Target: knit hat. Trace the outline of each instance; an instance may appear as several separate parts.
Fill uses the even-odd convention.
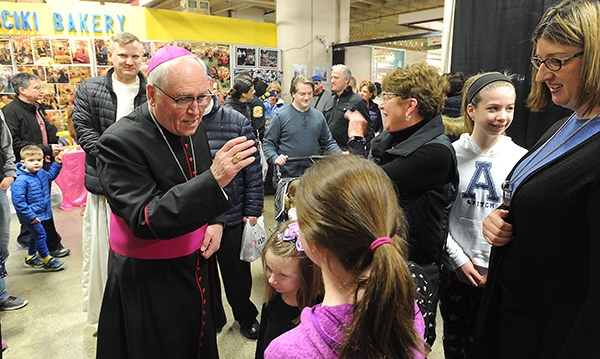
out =
[[[150,74],[152,70],[158,66],[163,63],[180,57],[194,55],[194,54],[187,50],[178,46],[163,46],[153,55],[148,64],[147,70],[147,74]]]

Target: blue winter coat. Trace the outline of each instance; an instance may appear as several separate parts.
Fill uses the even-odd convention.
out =
[[[264,193],[262,173],[260,162],[259,152],[254,153],[255,161],[240,171],[224,189],[233,207],[226,212],[227,222],[230,226],[241,224],[244,216],[252,216],[259,217],[262,213],[264,198]],[[245,136],[252,141],[256,139],[252,126],[247,118],[234,109],[221,105],[216,97],[213,97],[213,107],[209,113],[204,115],[202,121],[206,127],[211,153],[213,158],[218,150],[228,141],[239,136]]]
[[[53,162],[48,171],[41,169],[36,174],[28,173],[22,163],[17,163],[17,177],[11,186],[12,200],[20,222],[24,224],[30,224],[36,217],[43,221],[52,218],[50,191],[50,181],[55,179],[58,175],[62,166]]]

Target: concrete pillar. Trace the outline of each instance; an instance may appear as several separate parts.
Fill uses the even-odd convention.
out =
[[[313,76],[316,67],[325,67],[328,77],[330,73],[332,54],[331,43],[338,42],[347,42],[349,38],[349,24],[350,0],[277,0],[277,46],[281,51],[281,68],[283,72],[283,97],[286,102],[290,102],[289,88],[292,77],[292,65],[297,64],[307,65],[307,76]]]

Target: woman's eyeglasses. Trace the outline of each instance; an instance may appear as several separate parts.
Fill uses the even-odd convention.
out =
[[[386,102],[393,98],[398,97],[399,95],[395,93],[386,92],[382,92],[383,101]]]
[[[548,70],[553,71],[558,71],[563,67],[564,63],[577,57],[582,56],[584,52],[582,51],[570,56],[563,58],[547,58],[543,60],[537,57],[531,57],[530,60],[535,69],[539,69],[542,63],[544,64]]]

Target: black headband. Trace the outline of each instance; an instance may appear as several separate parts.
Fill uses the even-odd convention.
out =
[[[473,83],[469,88],[467,94],[468,103],[466,104],[470,104],[476,94],[480,92],[484,87],[494,82],[502,81],[512,83],[510,79],[503,74],[499,73],[489,73],[491,74],[486,74],[480,77],[476,80]]]

